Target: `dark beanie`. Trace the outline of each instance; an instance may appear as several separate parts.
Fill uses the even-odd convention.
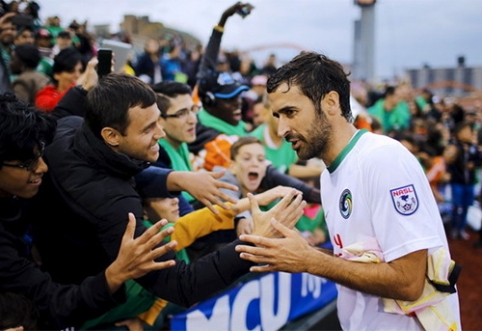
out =
[[[39,51],[35,45],[31,44],[23,44],[15,47],[15,52],[17,56],[27,67],[32,68],[36,68],[39,63],[41,59],[41,56]]]

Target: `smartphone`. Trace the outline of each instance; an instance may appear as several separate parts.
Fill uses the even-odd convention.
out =
[[[28,26],[32,27],[33,25],[33,18],[31,15],[25,14],[19,14],[12,17],[12,23],[17,26],[17,28]]]
[[[239,15],[243,18],[244,18],[250,14],[252,9],[255,8],[252,5],[248,4],[245,5],[239,8],[236,12]]]
[[[98,63],[97,67],[97,71],[99,78],[100,78],[110,73],[112,68],[112,50],[110,49],[105,48],[103,49],[99,49],[97,55]]]
[[[113,71],[118,72],[122,69],[127,62],[129,54],[132,50],[133,46],[131,44],[113,40],[104,39],[100,43],[100,49],[111,49],[113,53],[114,61]]]

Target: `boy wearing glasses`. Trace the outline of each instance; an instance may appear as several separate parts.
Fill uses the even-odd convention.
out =
[[[178,171],[192,171],[189,154],[188,144],[196,140],[196,130],[198,106],[194,104],[191,94],[192,90],[189,85],[183,83],[172,81],[164,81],[151,86],[156,93],[156,102],[161,114],[160,122],[166,134],[166,136],[158,141],[160,147],[158,160],[153,165],[163,168],[174,169]],[[182,190],[182,198],[180,198],[180,208],[181,216],[194,209],[189,205],[197,201],[187,192]]]

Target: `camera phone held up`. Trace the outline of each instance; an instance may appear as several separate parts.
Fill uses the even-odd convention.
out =
[[[97,58],[98,58],[97,72],[99,77],[100,78],[110,73],[112,68],[112,61],[113,57],[111,49],[104,48],[98,50]]]

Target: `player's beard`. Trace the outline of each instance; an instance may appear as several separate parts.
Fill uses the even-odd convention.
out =
[[[333,135],[333,130],[331,124],[329,124],[327,118],[323,112],[321,112],[321,115],[317,116],[317,119],[311,123],[310,127],[307,131],[306,136],[299,136],[295,137],[298,138],[303,142],[297,152],[298,157],[303,160],[308,160],[315,157],[323,159],[323,157],[327,150]]]

